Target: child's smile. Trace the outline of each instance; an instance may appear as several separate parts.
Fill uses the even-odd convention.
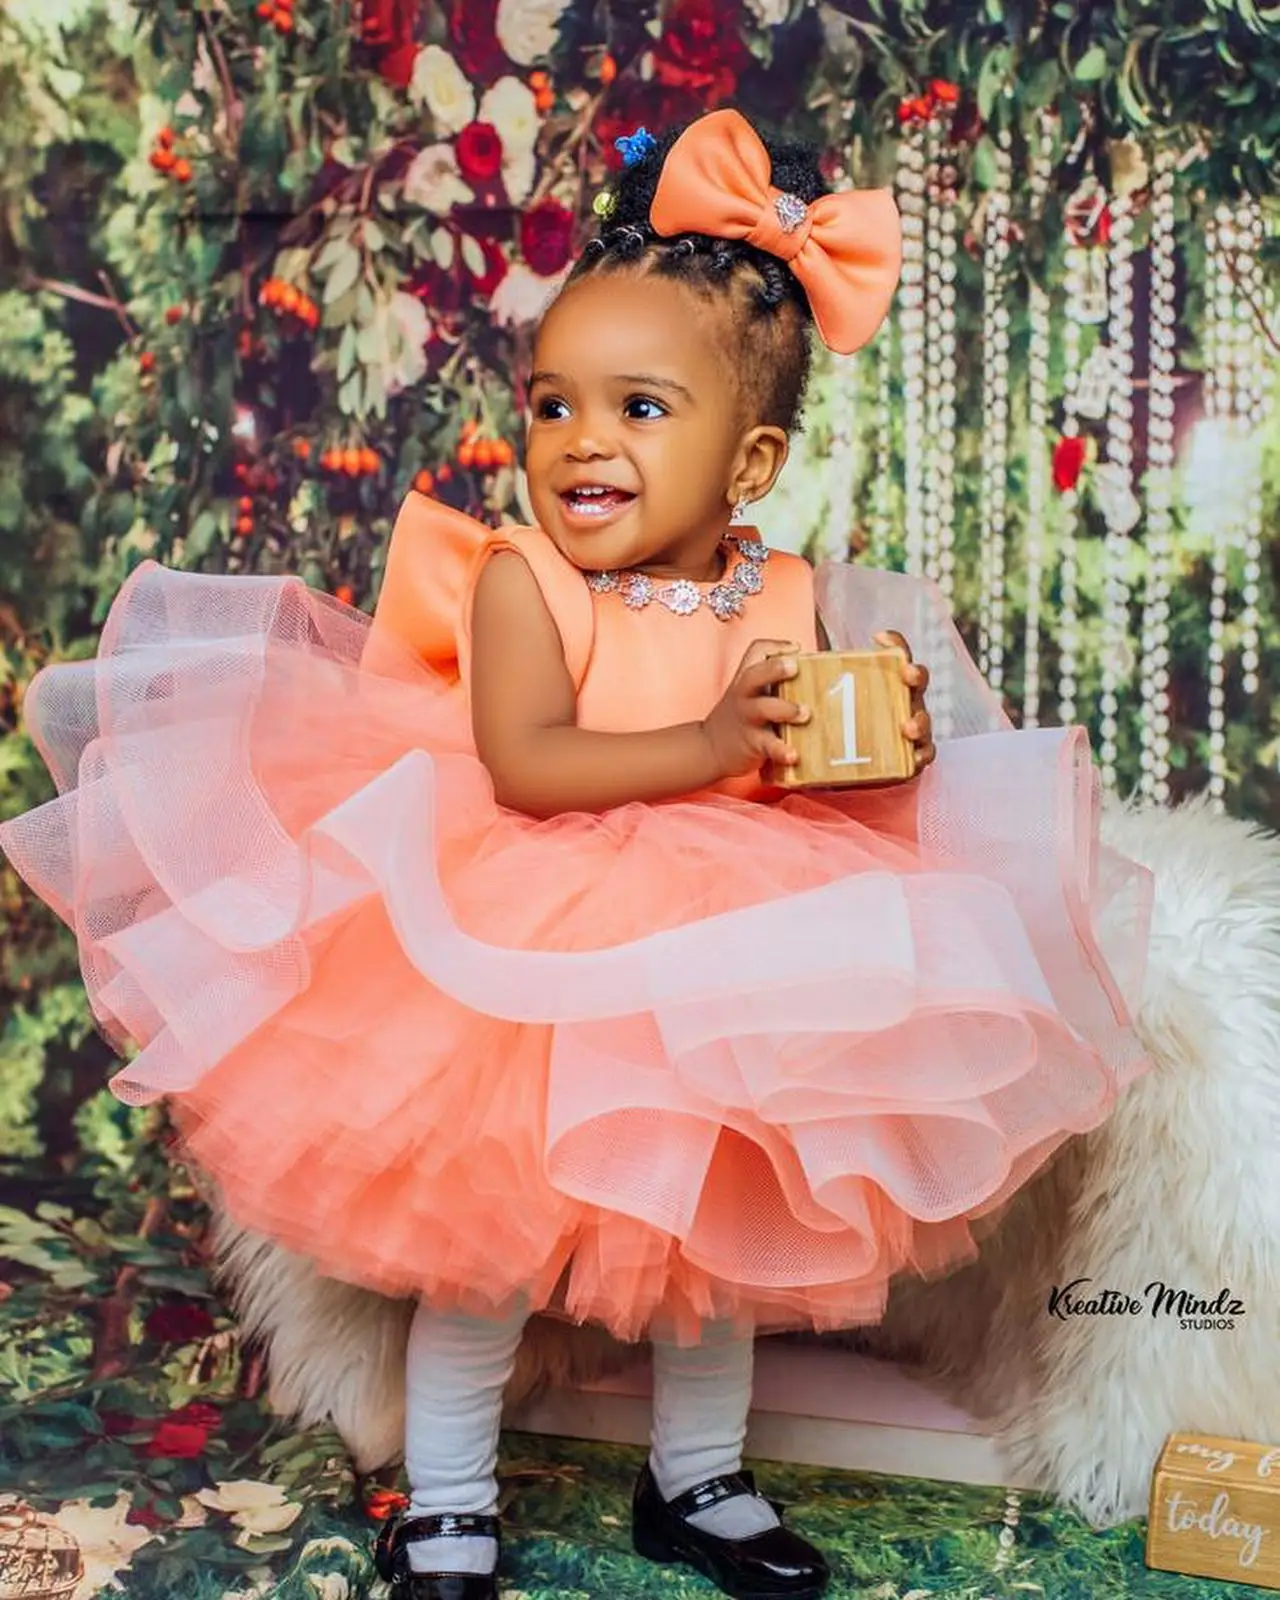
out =
[[[567,521],[593,525],[598,528],[618,517],[635,503],[638,495],[619,486],[590,479],[560,491],[559,497],[564,508]]]

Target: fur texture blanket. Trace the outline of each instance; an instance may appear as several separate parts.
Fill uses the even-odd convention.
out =
[[[950,1398],[990,1424],[1010,1463],[1100,1528],[1145,1512],[1154,1462],[1168,1432],[1187,1429],[1280,1443],[1280,839],[1196,804],[1177,810],[1112,807],[1105,817],[1105,840],[1153,870],[1157,882],[1152,945],[1139,1024],[1156,1069],[1131,1087],[1105,1128],[1073,1141],[993,1222],[975,1262],[940,1282],[901,1282],[880,1327],[833,1341],[916,1366]],[[331,1418],[363,1472],[395,1460],[402,1450],[405,1345],[411,1307],[318,1276],[309,1265],[218,1216],[215,1231],[217,1267],[245,1328],[268,1346],[273,1404],[305,1424]],[[624,1364],[630,1353],[596,1331],[538,1318],[528,1328],[509,1399],[515,1403],[546,1383],[571,1384]],[[1223,1290],[1244,1306],[1231,1328],[1184,1326],[1205,1319],[1152,1305],[1160,1284],[1211,1301]],[[1142,1315],[1067,1314],[1052,1293],[1080,1279],[1080,1299],[1108,1290],[1146,1300]]]

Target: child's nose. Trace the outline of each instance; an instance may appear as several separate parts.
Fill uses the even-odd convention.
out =
[[[566,443],[566,456],[570,459],[578,461],[606,458],[615,454],[615,448],[606,429],[586,424],[578,429]]]

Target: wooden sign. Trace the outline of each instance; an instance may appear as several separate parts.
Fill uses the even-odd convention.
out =
[[[902,651],[890,650],[801,653],[797,657],[798,676],[779,685],[774,693],[811,709],[809,723],[779,725],[778,732],[785,743],[799,751],[800,761],[792,767],[768,767],[768,782],[784,788],[839,787],[902,782],[915,776],[915,748],[901,730],[912,713],[910,688],[901,680]]]
[[[1189,1575],[1209,1577],[1280,1590],[1280,1447],[1204,1435],[1176,1433],[1167,1438],[1153,1477],[1145,1558],[1147,1567]]]

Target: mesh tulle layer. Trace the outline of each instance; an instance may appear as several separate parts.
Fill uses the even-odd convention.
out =
[[[1096,851],[1096,792],[1086,745],[1078,731],[982,732],[947,741],[926,777],[907,789],[759,804],[718,795],[539,822],[499,808],[472,746],[463,693],[415,661],[368,657],[369,620],[292,580],[204,577],[144,566],[113,607],[97,661],[48,668],[30,688],[26,713],[60,789],[59,798],[0,829],[0,842],[25,880],[75,928],[93,1011],[117,1045],[139,1047],[112,1085],[128,1101],[168,1096],[192,1158],[218,1182],[232,1215],[348,1280],[482,1312],[517,1292],[630,1338],[652,1329],[683,1339],[711,1316],[759,1329],[874,1321],[897,1272],[937,1273],[974,1254],[970,1221],[1004,1202],[1069,1135],[1096,1127],[1143,1064],[1117,971],[1098,947],[1139,954],[1145,943],[1144,875]]]

